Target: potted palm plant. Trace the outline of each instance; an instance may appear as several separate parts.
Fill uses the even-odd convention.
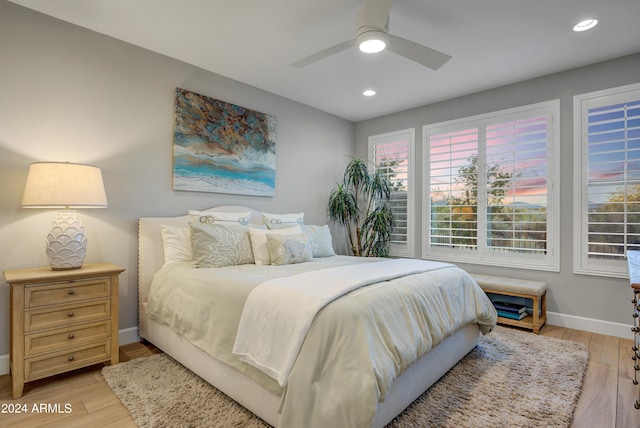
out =
[[[331,221],[345,226],[352,254],[356,256],[365,256],[388,257],[391,234],[394,224],[394,217],[389,202],[391,195],[391,184],[385,175],[377,168],[371,173],[366,163],[361,158],[352,158],[345,170],[342,182],[330,193],[328,210]]]

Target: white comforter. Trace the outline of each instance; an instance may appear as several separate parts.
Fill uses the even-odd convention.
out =
[[[450,264],[437,262],[411,259],[392,259],[365,265],[357,264],[303,273],[287,277],[268,280],[255,287],[248,297],[242,313],[233,351],[243,361],[257,368],[276,380],[283,388],[286,384],[291,370],[306,336],[317,313],[332,301],[351,291],[364,286],[413,274],[454,267]]]
[[[303,342],[285,388],[259,370],[242,362],[232,351],[243,308],[251,291],[264,282],[273,278],[347,265],[376,263],[382,260],[337,256],[297,265],[279,266],[263,266],[247,265],[215,269],[192,269],[188,263],[178,263],[166,266],[157,273],[151,287],[146,310],[150,317],[169,326],[213,357],[235,368],[270,390],[282,395],[280,427],[291,428],[349,427],[358,428],[370,427],[379,401],[384,400],[393,382],[408,366],[455,331],[469,323],[477,323],[484,333],[489,332],[496,322],[496,312],[486,295],[467,273],[452,265],[429,272],[418,273],[356,289],[331,302],[318,312]]]

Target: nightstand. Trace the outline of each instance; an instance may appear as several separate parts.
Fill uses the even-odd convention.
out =
[[[10,288],[11,336],[11,369],[14,399],[22,396],[24,383],[98,363],[117,364],[119,359],[118,336],[118,278],[125,268],[107,263],[84,264],[80,269],[53,271],[48,267],[5,271],[4,276]]]

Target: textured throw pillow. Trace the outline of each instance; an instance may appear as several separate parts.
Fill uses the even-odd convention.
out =
[[[191,222],[196,223],[230,223],[248,225],[251,219],[251,211],[235,212],[220,212],[200,211],[190,210],[189,215],[191,218]]]
[[[307,244],[307,240],[304,234],[279,234],[267,235],[267,241],[270,253],[271,265],[284,265],[312,261],[312,256]]]
[[[304,225],[304,212],[299,213],[283,214],[272,214],[263,212],[263,223],[266,224],[269,229],[278,229],[290,227],[297,225]]]
[[[193,266],[198,268],[213,267],[220,267],[254,263],[254,259],[251,246],[248,226],[236,224],[214,223],[212,224],[190,223],[193,258]]]
[[[256,265],[271,265],[271,259],[267,239],[267,235],[280,234],[299,234],[303,232],[300,226],[296,226],[277,230],[269,230],[257,227],[251,226],[249,227],[252,248]]]
[[[181,227],[161,225],[161,231],[164,253],[164,264],[166,265],[172,263],[186,261],[190,261],[193,259],[192,252],[190,228],[186,227]]]
[[[332,237],[328,225],[321,226],[315,225],[306,225],[302,227],[303,231],[307,238],[308,245],[314,258],[318,258],[334,256],[335,254],[332,244]]]

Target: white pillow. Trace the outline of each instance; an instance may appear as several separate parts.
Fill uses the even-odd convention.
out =
[[[234,223],[248,225],[251,219],[251,211],[237,212],[220,212],[200,211],[190,210],[189,214],[193,223]]]
[[[191,242],[191,233],[189,227],[181,227],[161,225],[161,231],[164,253],[164,265],[177,262],[186,261],[190,261],[193,259]]]
[[[283,214],[274,214],[263,212],[263,223],[266,224],[269,229],[276,229],[290,227],[297,225],[304,225],[304,212],[299,213]]]
[[[270,253],[267,241],[267,235],[276,234],[299,234],[303,232],[300,226],[296,226],[283,229],[271,230],[264,229],[259,227],[250,226],[249,229],[251,240],[251,244],[253,252],[255,264],[258,265],[271,265],[271,260]]]
[[[308,241],[308,246],[310,247],[312,255],[315,258],[334,256],[335,254],[332,244],[332,237],[328,225],[321,226],[315,225],[306,225],[302,226],[303,232],[306,236]]]

